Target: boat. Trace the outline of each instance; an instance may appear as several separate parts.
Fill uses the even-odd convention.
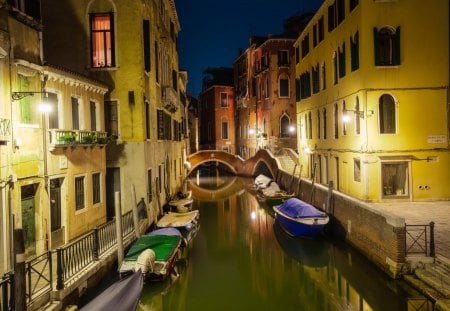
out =
[[[280,189],[280,188],[276,182],[273,181],[269,183],[269,185],[264,189],[260,189],[258,192],[258,197],[260,201],[265,202],[269,207],[273,207],[273,206],[282,204],[286,200],[295,196],[295,193],[289,193],[285,191]]]
[[[169,210],[170,211],[181,212],[179,213],[187,212],[192,210],[193,201],[192,196],[192,191],[189,191],[185,192],[179,192],[168,202]]]
[[[103,291],[100,295],[97,296],[82,308],[79,310],[84,311],[111,310],[123,311],[136,310],[141,294],[143,287],[143,275],[140,269],[134,273],[114,283]]]
[[[158,229],[163,228],[174,228],[180,231],[185,240],[187,245],[195,237],[198,231],[200,226],[199,219],[199,210],[193,210],[193,211],[181,213],[175,212],[170,212],[166,214],[158,221],[157,220],[156,226]]]
[[[296,198],[289,198],[280,205],[272,206],[275,213],[275,218],[287,233],[293,236],[311,237],[315,237],[321,233],[324,227],[329,221],[329,216],[325,213],[317,209],[313,206]]]
[[[261,174],[257,176],[254,181],[254,186],[255,184],[256,189],[264,189],[274,180],[262,174]]]
[[[165,280],[172,271],[176,262],[181,256],[181,247],[183,239],[180,235],[155,234],[151,235],[144,235],[138,238],[131,246],[119,268],[119,273],[121,277],[123,277],[136,271],[141,270],[144,276],[144,279],[152,281],[154,280],[159,281]]]

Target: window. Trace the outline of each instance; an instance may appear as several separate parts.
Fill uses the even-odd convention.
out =
[[[172,70],[172,85],[174,90],[177,91],[178,89],[178,74],[176,70]]]
[[[388,94],[383,94],[379,100],[379,118],[380,134],[392,134],[396,133],[396,110],[394,98]]]
[[[318,93],[320,89],[319,71],[319,66],[317,63],[316,67],[313,67],[312,70],[312,81],[313,79],[312,90],[313,94]]]
[[[296,64],[298,64],[300,60],[300,51],[298,45],[295,49]]]
[[[359,4],[359,0],[350,0],[349,5],[349,10],[350,12],[354,10],[358,5]]]
[[[91,129],[92,131],[96,131],[97,129],[97,121],[96,104],[94,101],[90,101],[90,117]]]
[[[96,204],[101,202],[101,190],[100,173],[94,173],[92,176],[92,195],[93,193],[92,202],[94,204]]]
[[[309,34],[307,34],[303,39],[301,42],[301,48],[302,58],[304,58],[309,52]]]
[[[228,140],[228,121],[226,120],[222,120],[222,139],[227,140]]]
[[[71,97],[72,116],[72,129],[77,130],[81,129],[80,128],[79,121],[79,103],[78,98],[74,97]]]
[[[150,117],[151,119],[150,112],[150,103],[147,101],[145,101],[145,117],[146,135],[146,139],[150,139],[151,137],[151,128]]]
[[[335,0],[328,8],[328,31],[330,32],[334,30],[340,23],[342,23],[345,18],[345,1],[343,0]]]
[[[338,52],[339,70],[339,78],[341,78],[345,76],[346,74],[346,60],[345,45],[345,41],[339,49],[338,48]]]
[[[289,66],[289,58],[288,51],[286,50],[279,50],[278,53],[278,66],[281,67],[285,66]]]
[[[295,81],[295,89],[296,101],[300,101],[301,97],[300,96],[300,80],[298,77]]]
[[[355,70],[359,69],[359,41],[358,32],[356,32],[354,36],[350,38],[351,48],[351,71],[355,71]]]
[[[321,135],[321,119],[320,110],[317,110],[317,138],[320,139]]]
[[[151,69],[151,57],[150,52],[151,48],[150,37],[150,21],[148,20],[143,20],[143,38],[144,58],[144,67],[145,71],[149,72]]]
[[[113,13],[92,13],[90,16],[91,49],[91,66],[95,68],[111,67],[115,67],[114,42],[114,22]]]
[[[162,110],[157,110],[157,120],[158,136],[158,140],[171,140],[172,138],[172,120],[170,115],[166,113]]]
[[[384,196],[391,196],[404,197],[409,195],[409,163],[406,161],[400,161],[398,162],[393,162],[389,163],[383,162],[381,163],[382,183],[382,190]]]
[[[280,119],[280,137],[283,138],[288,138],[289,136],[289,132],[290,120],[288,116],[289,115],[283,114]]]
[[[344,136],[347,135],[347,122],[343,122],[342,125],[343,134]],[[344,115],[344,113],[345,113],[347,109],[346,108],[346,104],[344,100],[342,108],[342,115]],[[356,114],[356,117],[359,118],[359,114]]]
[[[395,30],[390,27],[383,27],[378,32],[377,28],[374,28],[374,42],[375,66],[394,66],[400,64],[400,26]]]
[[[311,139],[312,139],[312,127],[313,129],[312,120],[312,116],[311,112],[308,112],[308,138]]]
[[[354,181],[360,182],[361,180],[361,164],[360,159],[354,159]]]
[[[318,24],[318,41],[319,43],[324,40],[324,18],[323,16],[319,19]]]
[[[286,77],[280,77],[279,82],[279,97],[289,97],[289,79]]]
[[[338,53],[334,52],[332,57],[333,67],[333,84],[337,84],[338,80],[338,67],[337,54]]]
[[[321,90],[325,90],[326,88],[326,71],[325,62],[324,62],[321,67],[321,72],[320,76],[321,82]]]
[[[108,135],[118,137],[118,110],[117,101],[105,101],[105,129]]]
[[[323,116],[323,139],[327,139],[327,113],[326,108],[323,108],[322,114]]]
[[[359,113],[355,115],[355,128],[356,134],[358,134],[359,136],[360,132],[361,118],[360,119]],[[356,98],[355,111],[360,111],[359,97],[357,96]]]
[[[78,210],[85,208],[84,187],[84,176],[78,176],[80,177],[75,177],[75,209]]]
[[[155,47],[154,45],[155,53],[155,74],[156,82],[159,83],[160,81],[159,73],[160,71],[159,54],[159,48],[158,43],[159,42],[155,41]]]
[[[58,107],[58,98],[57,94],[53,93],[47,93],[47,102],[50,106],[51,108],[49,112],[48,113],[48,123],[49,129],[57,129],[59,128]]]
[[[300,90],[301,98],[307,98],[311,96],[311,92],[310,73],[308,72],[304,72],[306,73],[301,74],[300,79]]]
[[[338,105],[337,102],[334,106],[334,137],[335,139],[339,138],[339,130],[338,132],[339,118]]]
[[[318,25],[316,24],[314,25],[313,26],[313,47],[316,47],[318,42]]]
[[[220,95],[220,99],[221,107],[223,108],[227,108],[228,106],[228,94],[225,92],[221,92]]]

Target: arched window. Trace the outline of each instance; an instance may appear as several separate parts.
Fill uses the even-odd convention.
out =
[[[285,138],[289,137],[289,132],[290,120],[288,115],[287,114],[283,114],[280,119],[280,136],[281,138]]]
[[[395,100],[391,95],[387,94],[383,94],[379,100],[379,118],[380,134],[391,134],[396,133],[396,113]]]
[[[379,30],[376,28],[374,28],[374,35],[375,57],[375,66],[391,66],[400,64],[400,28],[395,29],[391,27],[384,27]]]
[[[339,138],[339,134],[338,130],[339,120],[338,116],[339,114],[338,110],[338,106],[337,102],[334,106],[334,137],[335,139]]]

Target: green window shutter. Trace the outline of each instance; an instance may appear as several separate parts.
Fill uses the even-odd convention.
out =
[[[351,46],[351,70],[354,71],[358,69],[359,69],[359,41],[358,32],[356,32],[355,36],[350,38]]]
[[[393,65],[400,65],[400,26],[397,28],[393,38],[393,56],[392,61]]]
[[[380,65],[379,58],[379,44],[378,31],[376,27],[373,28],[374,40],[374,60],[375,66],[379,66]]]
[[[149,72],[151,69],[151,58],[150,52],[151,48],[150,39],[150,21],[148,20],[143,20],[143,37],[144,57],[144,67],[145,71]]]
[[[341,78],[345,76],[346,74],[346,69],[345,50],[345,41],[342,46],[342,49],[338,49],[339,73],[339,78]]]

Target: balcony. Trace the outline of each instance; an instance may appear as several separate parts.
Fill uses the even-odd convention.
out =
[[[53,129],[48,131],[49,135],[49,150],[51,151],[57,148],[66,148],[69,146],[73,146],[73,147],[78,145],[83,146],[89,146],[98,145],[102,146],[106,145],[112,138],[108,137],[106,132],[93,131],[71,130],[67,130]]]
[[[162,88],[162,100],[164,108],[171,112],[172,113],[176,112],[178,109],[178,95],[174,88],[170,87],[171,86],[167,86]]]

